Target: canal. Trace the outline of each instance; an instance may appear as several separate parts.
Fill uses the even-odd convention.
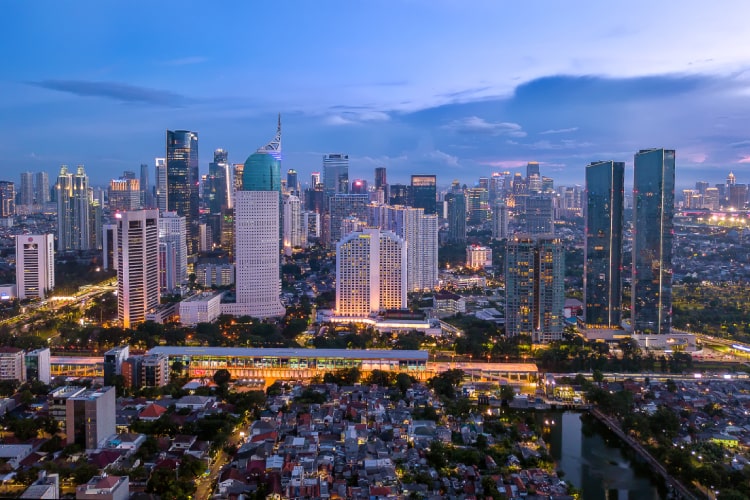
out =
[[[581,491],[583,500],[657,500],[665,497],[665,491],[660,478],[650,474],[647,466],[639,461],[619,440],[596,421],[577,412],[538,412],[537,416],[539,423],[549,430],[545,437],[549,447],[550,455],[557,461],[557,469],[564,472],[563,479]]]

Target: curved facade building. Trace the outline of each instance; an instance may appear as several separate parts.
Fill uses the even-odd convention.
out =
[[[243,191],[276,191],[281,192],[281,123],[279,118],[276,136],[267,144],[259,149],[248,157],[244,165],[243,176]]]

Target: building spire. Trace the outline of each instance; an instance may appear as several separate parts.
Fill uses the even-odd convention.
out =
[[[275,157],[279,160],[281,159],[281,118],[279,112],[278,118],[277,131],[275,137],[268,143],[257,150],[258,153],[265,153],[270,154]]]

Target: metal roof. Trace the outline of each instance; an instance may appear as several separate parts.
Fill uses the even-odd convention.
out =
[[[289,358],[293,357],[316,358],[339,358],[373,360],[381,359],[396,360],[403,359],[428,361],[428,351],[416,350],[370,350],[348,349],[317,349],[295,348],[255,348],[233,347],[194,347],[172,346],[158,346],[149,350],[148,354],[164,353],[170,356],[215,356],[238,357],[270,357]]]

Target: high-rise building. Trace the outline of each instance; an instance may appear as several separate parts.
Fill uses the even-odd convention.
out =
[[[103,446],[107,439],[115,434],[115,417],[116,403],[115,387],[106,386],[99,389],[86,391],[66,399],[66,410],[65,431],[67,438],[67,444],[79,444],[86,450],[94,450]]]
[[[331,196],[337,193],[348,194],[349,180],[349,158],[348,154],[334,153],[323,155],[323,176],[324,190],[327,196]]]
[[[283,197],[283,236],[282,241],[284,254],[291,257],[293,249],[303,246],[303,237],[301,223],[301,203],[298,197],[292,194],[285,194]]]
[[[149,168],[148,164],[140,164],[140,178],[139,182],[140,188],[140,206],[145,209],[152,209],[156,208],[152,187],[150,183]]]
[[[281,123],[279,118],[277,128],[277,132],[274,138],[267,144],[248,157],[244,165],[243,176],[243,191],[274,191],[281,193],[281,176],[280,172],[281,154]]]
[[[290,193],[295,195],[299,195],[300,190],[297,171],[293,169],[289,169],[287,172],[287,189]]]
[[[333,195],[329,199],[330,227],[330,241],[328,243],[333,246],[346,234],[342,234],[342,223],[345,218],[354,217],[362,221],[366,221],[368,216],[367,209],[370,197],[366,194],[351,194],[341,193]]]
[[[310,240],[321,238],[321,222],[319,213],[311,211],[303,211],[301,215],[302,223],[301,231],[302,233],[302,246],[306,248]]]
[[[279,193],[273,189],[264,191],[238,191],[235,198],[236,284],[237,295],[235,304],[222,304],[222,312],[238,316],[247,315],[258,318],[277,317],[285,315],[285,309],[279,298],[281,289],[280,282],[279,219],[280,207]]]
[[[537,162],[529,162],[527,163],[526,172],[526,178],[527,184],[529,179],[533,176],[541,177],[540,172],[539,163]]]
[[[310,189],[314,189],[319,185],[321,184],[321,173],[319,172],[312,172],[311,174]]]
[[[79,250],[87,250],[91,248],[92,239],[90,233],[90,200],[88,184],[88,178],[82,165],[77,166],[76,174],[69,173],[67,165],[61,166],[56,189],[57,189],[58,219],[58,251]]]
[[[488,220],[490,215],[489,202],[489,195],[486,189],[479,187],[466,189],[468,220],[469,225],[476,226],[480,226]]]
[[[525,229],[525,233],[531,235],[554,234],[554,211],[553,198],[548,195],[533,195],[527,197],[524,213]]]
[[[369,228],[359,232],[351,233],[338,242],[336,248],[336,315],[340,317],[365,318],[379,311],[389,309],[400,309],[406,307],[407,287],[406,265],[407,259],[405,241],[391,231],[383,231],[377,228]]]
[[[426,215],[437,214],[437,200],[436,175],[412,175],[410,189],[410,206],[417,208],[423,208]]]
[[[52,234],[44,235],[16,235],[16,278],[18,299],[35,298],[43,298],[55,287],[54,248],[54,238]]]
[[[368,223],[370,227],[377,227],[383,230],[391,231],[404,240],[407,248],[407,290],[411,292],[416,291],[420,292],[433,290],[438,285],[438,215],[425,215],[423,209],[399,206],[375,205],[369,207]]]
[[[563,330],[564,286],[564,251],[561,241],[553,237],[535,237],[519,235],[509,239],[506,249],[505,268],[506,290],[506,302],[505,311],[507,336],[530,335],[533,341],[545,343],[561,339]]]
[[[34,178],[34,174],[31,172],[22,172],[21,175],[19,198],[19,205],[28,207],[32,207],[35,203]]]
[[[635,333],[647,333],[668,334],[671,327],[672,301],[672,264],[675,164],[675,151],[662,149],[639,150],[635,155],[634,166],[634,188],[632,268],[631,316]]]
[[[174,250],[165,254],[165,269],[160,269],[163,278],[160,287],[165,291],[172,292],[188,281],[187,251],[186,238],[186,222],[185,217],[178,216],[175,212],[166,211],[161,214],[158,220],[158,231],[159,245],[165,245]],[[163,272],[167,269],[173,272],[167,273]]]
[[[230,262],[234,262],[235,246],[235,224],[234,209],[224,209],[222,211],[220,227],[221,227],[221,234],[220,241],[221,247],[228,255]]]
[[[26,379],[25,374],[24,355],[24,351],[19,348],[8,346],[2,346],[0,349],[0,380],[15,380],[23,383]]]
[[[176,213],[185,219],[187,235],[187,248],[189,256],[198,253],[198,231],[197,226],[199,215],[199,174],[198,151],[198,135],[194,132],[183,130],[171,131],[167,129],[166,136],[167,203],[167,209]]]
[[[622,278],[621,280],[624,199],[624,162],[602,161],[589,164],[586,169],[585,241],[584,252],[584,316],[586,324],[597,327],[620,328],[622,301]]]
[[[156,181],[155,188],[156,208],[160,211],[166,211],[168,208],[168,192],[166,158],[155,158],[155,179]]]
[[[146,320],[146,313],[159,305],[159,275],[158,210],[138,210],[117,214],[117,238],[118,318],[125,329]]]
[[[5,218],[15,216],[15,186],[13,182],[7,181],[0,181],[0,217]]]
[[[139,180],[135,179],[130,179],[120,178],[120,179],[111,179],[109,189],[109,208],[111,212],[122,211],[136,210],[140,207],[142,194]]]
[[[494,207],[492,214],[493,223],[492,230],[492,234],[493,238],[498,240],[508,238],[509,236],[509,209],[503,201],[497,201]]]
[[[367,181],[362,179],[356,179],[352,181],[350,193],[355,194],[364,194],[368,193]]]
[[[117,270],[117,224],[105,224],[103,227],[102,243],[103,265],[103,269],[108,270]]]
[[[209,163],[208,184],[206,188],[209,196],[207,201],[209,209],[212,214],[220,214],[223,209],[228,208],[232,208],[232,195],[234,191],[231,166],[228,160],[228,153],[222,149],[217,149],[214,153],[213,162]]]
[[[738,210],[742,210],[746,207],[747,203],[748,195],[748,188],[747,184],[741,184],[735,183],[729,186],[729,207]]]
[[[32,381],[38,381],[48,385],[51,380],[51,355],[50,348],[46,347],[33,350],[26,353],[25,358],[26,380]]]
[[[704,181],[697,181],[695,184],[695,188],[698,193],[702,195],[705,194],[710,185],[708,182]]]
[[[402,184],[394,184],[389,186],[389,204],[392,205],[404,205],[404,206],[409,204],[409,186]]]
[[[387,186],[386,167],[376,167],[375,170],[375,189],[382,189]]]

